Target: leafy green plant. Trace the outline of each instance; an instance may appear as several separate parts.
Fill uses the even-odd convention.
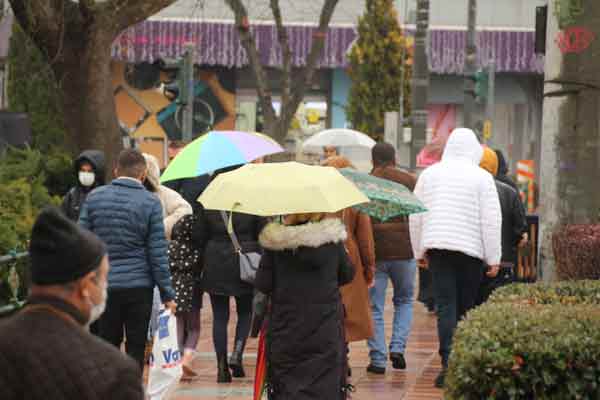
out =
[[[598,399],[600,395],[600,293],[600,282],[590,281],[564,282],[552,285],[537,284],[531,285],[519,284],[507,286],[497,290],[487,303],[469,313],[467,319],[460,323],[455,334],[446,385],[446,400],[497,399],[543,399]]]
[[[36,217],[41,209],[49,205],[57,205],[61,202],[59,196],[52,196],[45,185],[47,177],[47,167],[44,156],[38,151],[29,149],[20,150],[16,149],[9,149],[6,155],[0,161],[0,256],[14,252],[22,252],[27,250],[31,229]],[[14,280],[15,272],[21,285],[17,294],[21,298],[25,295],[27,279],[27,260],[0,265],[0,305],[8,304],[14,296],[9,284],[11,273]]]
[[[540,305],[557,304],[571,305],[578,304],[593,304],[600,305],[600,281],[588,280],[572,281],[558,282],[551,285],[542,283],[528,284],[515,284],[502,287],[496,290],[490,298],[490,301],[496,303],[504,303]]]

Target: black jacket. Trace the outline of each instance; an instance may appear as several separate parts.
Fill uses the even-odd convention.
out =
[[[224,222],[219,211],[205,210],[200,209],[197,221],[198,226],[194,230],[194,242],[203,257],[203,269],[201,281],[202,289],[209,294],[229,296],[239,296],[252,294],[253,287],[240,279],[239,257],[235,251]],[[234,213],[232,217],[234,230],[244,252],[261,252],[258,242],[258,237],[267,220],[263,218],[246,214]]]
[[[81,313],[71,305],[56,298],[42,298],[30,298],[29,304],[17,314],[0,322],[0,399],[5,400],[71,400],[75,399],[82,400],[113,399],[118,400],[142,400],[144,396],[142,384],[142,376],[135,362],[108,343],[94,336],[82,327],[86,320]]]
[[[503,154],[500,150],[495,150],[496,154],[498,158],[498,171],[496,177],[496,179],[514,189],[518,194],[519,190],[518,187],[514,181],[508,176],[509,169],[505,158]]]
[[[500,202],[502,215],[502,261],[517,264],[517,246],[522,236],[527,230],[527,223],[523,205],[517,192],[511,187],[498,180],[495,180]]]
[[[261,235],[261,243],[265,249],[255,284],[257,289],[271,296],[271,309],[268,317],[267,352],[269,370],[267,380],[273,393],[270,399],[319,400],[326,399],[337,400],[345,398],[346,356],[343,323],[343,308],[338,287],[350,282],[355,274],[343,244],[346,234],[345,226],[338,220],[326,220],[322,222],[288,227],[278,224],[269,224]]]
[[[87,196],[94,188],[105,184],[105,158],[103,152],[96,150],[86,150],[74,161],[74,166],[77,183],[65,196],[61,207],[63,211],[68,218],[74,221],[78,220],[81,207]],[[79,182],[78,175],[80,166],[82,162],[87,162],[91,164],[95,174],[96,182],[90,187],[85,187]]]

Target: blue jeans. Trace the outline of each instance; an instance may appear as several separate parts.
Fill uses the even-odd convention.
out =
[[[391,353],[404,353],[413,318],[413,299],[416,274],[416,262],[413,258],[409,260],[397,260],[380,262],[376,264],[375,284],[369,291],[375,330],[373,338],[368,340],[371,364],[377,367],[385,367],[387,363],[387,353],[384,320],[384,309],[388,280],[391,280],[393,288],[393,302],[394,308],[393,331],[389,349]]]

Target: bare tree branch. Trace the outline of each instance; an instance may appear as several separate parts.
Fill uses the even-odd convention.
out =
[[[40,0],[9,0],[16,18],[20,25],[25,31],[30,33],[36,43],[45,43],[54,47],[58,47],[58,33],[61,31],[59,21],[62,20],[61,15],[62,7],[56,1]]]
[[[16,19],[22,28],[31,38],[38,48],[42,50],[46,55],[50,64],[54,64],[61,55],[66,31],[70,29],[75,30],[81,26],[81,21],[76,18],[66,21],[67,8],[72,8],[77,6],[69,1],[49,0],[8,0],[12,8]],[[69,15],[76,15],[70,12]]]
[[[235,15],[235,22],[240,38],[241,43],[245,50],[249,59],[250,64],[254,72],[257,83],[258,96],[263,110],[263,114],[266,120],[271,120],[275,119],[276,114],[272,104],[272,96],[269,83],[266,77],[260,58],[253,35],[250,30],[247,10],[240,0],[225,0]]]
[[[318,60],[321,57],[329,25],[338,0],[326,0],[322,9],[319,21],[319,25],[314,35],[310,52],[307,58],[305,67],[303,68],[297,81],[292,91],[292,97],[290,101],[290,108],[294,114],[304,97],[308,88],[312,83]]]
[[[270,0],[270,5],[275,20],[278,36],[280,46],[282,51],[283,59],[282,92],[282,106],[287,106],[289,101],[291,86],[291,51],[289,45],[289,40],[287,30],[284,26],[279,4],[279,0]]]
[[[138,23],[144,20],[170,5],[177,0],[109,0],[101,6],[103,19],[105,23],[109,23],[117,34],[129,27]]]

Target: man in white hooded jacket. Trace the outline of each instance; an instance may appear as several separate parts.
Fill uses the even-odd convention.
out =
[[[436,380],[436,386],[443,387],[454,331],[459,320],[474,306],[482,278],[484,262],[490,266],[489,276],[497,274],[501,257],[501,209],[493,177],[478,166],[484,151],[471,129],[459,128],[453,131],[446,145],[441,161],[422,172],[417,182],[414,193],[424,204],[428,211],[422,214],[410,215],[411,240],[415,257],[428,267],[432,273],[435,302],[437,308],[439,344],[443,370]]]

